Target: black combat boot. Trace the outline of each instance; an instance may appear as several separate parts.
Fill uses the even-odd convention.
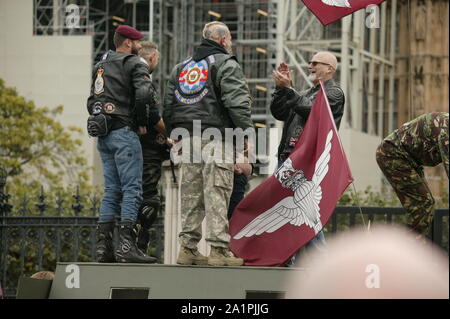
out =
[[[146,202],[142,205],[137,218],[138,227],[137,228],[137,245],[140,250],[145,253],[147,252],[150,239],[150,228],[153,224],[158,216],[158,212],[160,205],[160,200],[158,196],[156,196],[150,200]]]
[[[116,250],[116,256],[117,262],[122,263],[156,263],[157,259],[153,257],[148,256],[138,249],[136,242],[135,223],[130,221],[122,221],[119,226],[119,244]]]
[[[97,226],[97,262],[102,263],[115,263],[116,261],[114,253],[113,237],[115,222],[99,222]]]

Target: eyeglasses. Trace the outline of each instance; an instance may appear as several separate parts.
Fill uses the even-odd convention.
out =
[[[316,64],[328,65],[326,66],[331,66],[331,64],[321,62],[315,61],[310,61],[308,62],[309,66],[310,64],[314,67],[318,65]]]
[[[320,64],[327,65],[333,67],[331,64],[322,62],[314,61],[310,61],[309,60],[308,65],[311,64],[313,65],[311,66],[317,66],[315,65]]]

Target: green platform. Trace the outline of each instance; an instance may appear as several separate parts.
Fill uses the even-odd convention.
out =
[[[92,299],[127,298],[140,299],[236,299],[275,298],[284,297],[284,286],[291,276],[304,269],[271,267],[217,267],[199,266],[124,264],[74,263],[58,263],[49,298],[75,299],[80,298]]]

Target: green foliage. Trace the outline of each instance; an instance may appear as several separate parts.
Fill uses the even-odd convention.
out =
[[[16,90],[5,86],[4,81],[0,78],[0,166],[6,170],[8,178],[13,181],[12,185],[17,186],[19,189],[27,185],[32,189],[41,184],[60,187],[64,181],[87,187],[88,175],[88,168],[81,147],[82,143],[80,139],[73,137],[82,133],[78,127],[64,127],[55,119],[63,112],[63,105],[52,109],[45,107],[36,107],[34,103],[19,95]],[[33,180],[37,182],[26,182]]]
[[[350,185],[341,197],[338,203],[338,206],[365,206],[388,207],[401,207],[401,204],[394,192],[377,192],[373,191],[371,186],[369,186],[363,191],[359,191],[355,192],[352,186]]]
[[[340,199],[337,206],[364,206],[387,207],[400,207],[402,206],[392,187],[388,185],[384,185],[383,189],[379,192],[373,191],[372,187],[368,186],[364,191],[359,191],[355,192],[352,186],[349,186]],[[435,197],[436,203],[434,208],[449,208],[449,203],[448,192],[443,181],[440,189],[441,197]]]

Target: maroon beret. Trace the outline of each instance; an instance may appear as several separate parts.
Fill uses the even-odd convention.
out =
[[[130,26],[126,25],[121,25],[114,31],[117,33],[129,39],[134,40],[138,40],[143,38],[144,36],[138,31],[134,28]]]

